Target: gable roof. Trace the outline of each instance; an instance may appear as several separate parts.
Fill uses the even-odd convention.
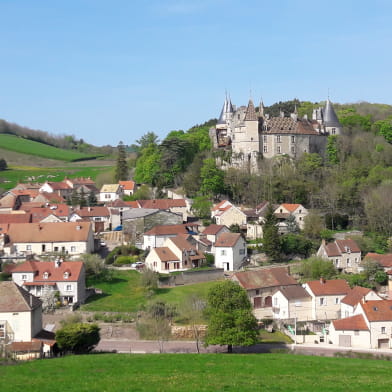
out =
[[[39,299],[20,287],[16,283],[9,281],[2,281],[0,284],[0,312],[21,312],[30,311],[39,307],[43,304]]]
[[[221,231],[222,230],[226,228],[226,229],[228,228],[224,225],[210,224],[210,225],[206,227],[202,233],[208,235],[215,235]]]
[[[107,207],[99,206],[95,206],[91,207],[82,207],[73,211],[81,217],[106,217],[110,216],[110,213],[108,208]]]
[[[184,224],[180,224],[176,225],[157,225],[155,226],[151,229],[144,233],[144,235],[170,235],[187,234],[189,233],[188,226],[190,225]]]
[[[307,282],[307,284],[310,289],[316,296],[325,295],[341,295],[350,293],[350,288],[348,284],[345,280],[341,279],[337,279],[331,280],[319,279],[321,280],[316,280]]]
[[[337,320],[333,320],[332,323],[336,331],[337,330],[345,331],[366,330],[364,331],[369,330],[369,329],[363,316],[364,315],[356,315],[354,316],[353,316]]]
[[[368,293],[372,291],[371,289],[363,287],[358,286],[354,286],[348,293],[341,301],[341,302],[351,306],[354,306],[358,304]]]
[[[344,240],[336,240],[333,242],[329,243],[325,245],[325,250],[328,257],[340,256],[344,253],[348,253],[348,251],[354,253],[360,253],[361,251],[360,249],[354,240],[350,239],[346,239]]]
[[[71,282],[78,281],[81,273],[84,267],[83,261],[68,261],[61,262],[57,268],[54,261],[50,262],[43,262],[29,261],[22,263],[18,264],[15,268],[12,269],[12,273],[19,273],[24,272],[29,273],[34,272],[34,282],[25,282],[25,285],[33,285],[37,283]],[[43,276],[46,271],[48,274],[48,278],[44,280]],[[64,278],[64,274],[68,271],[68,278]]]
[[[46,184],[48,184],[54,191],[63,190],[69,190],[71,189],[70,185],[65,182],[62,181],[58,182],[51,182],[47,181]]]
[[[294,119],[290,117],[271,117],[273,118],[263,120],[265,127],[264,132],[268,134],[293,134],[316,135],[320,134],[316,131],[315,131],[311,123],[307,120]]]
[[[282,286],[298,285],[298,282],[292,277],[288,273],[287,269],[283,267],[277,267],[275,268],[268,268],[251,271],[246,271],[236,272],[234,275],[239,282],[242,287],[248,290],[253,289]]]
[[[56,204],[49,207],[34,207],[30,209],[30,211],[32,215],[32,221],[34,222],[38,222],[50,215],[53,215],[59,217],[67,217],[69,216],[70,208],[68,205],[64,204]]]
[[[241,237],[241,233],[236,233],[226,232],[228,233],[223,233],[219,235],[215,243],[215,247],[234,247]]]
[[[293,213],[297,208],[301,207],[301,204],[296,204],[284,203],[280,205],[291,213]]]
[[[278,292],[279,291],[284,295],[286,299],[290,300],[295,299],[305,298],[309,298],[311,297],[309,293],[300,285],[290,285],[292,286],[287,286],[279,288]]]
[[[174,261],[178,261],[178,257],[167,247],[157,247],[159,248],[154,248],[154,250],[159,258],[162,262]]]
[[[32,215],[29,213],[4,213],[0,214],[0,224],[11,223],[28,223],[32,221]]]
[[[143,208],[155,208],[163,210],[167,210],[167,209],[179,207],[186,207],[186,203],[185,199],[154,199],[150,200],[138,200],[139,205]]]
[[[172,237],[168,239],[170,241],[180,250],[184,251],[185,250],[189,251],[192,250],[196,252],[197,252],[196,248],[182,235],[177,235],[176,237]]]
[[[84,242],[88,240],[89,233],[91,232],[91,222],[49,222],[47,223],[28,223],[10,224],[8,231],[10,242],[15,243],[30,243],[53,242]]]
[[[10,193],[6,194],[8,195],[3,196],[0,200],[0,208],[13,208],[15,204],[16,200],[16,196]]]
[[[131,180],[127,181],[119,181],[119,185],[121,185],[124,190],[134,190],[135,186],[135,182]]]
[[[230,201],[226,200],[223,200],[216,205],[212,207],[212,211],[220,210],[225,209],[227,209],[227,207],[231,207],[233,205]]]
[[[392,253],[386,254],[382,254],[372,253],[370,252],[366,254],[365,259],[371,259],[377,261],[382,267],[387,268],[392,267]]]
[[[367,318],[369,322],[376,321],[392,321],[392,300],[371,300],[369,301],[361,302],[360,304],[362,307]]]
[[[118,184],[105,184],[101,187],[100,192],[103,193],[117,193],[119,191],[120,187],[120,185]]]

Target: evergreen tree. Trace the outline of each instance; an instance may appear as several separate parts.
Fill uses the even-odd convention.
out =
[[[96,206],[97,204],[97,198],[94,192],[95,191],[90,191],[90,192],[87,199],[87,205],[90,206]]]
[[[127,180],[128,178],[128,168],[126,160],[126,152],[125,147],[122,141],[121,140],[117,148],[118,150],[117,162],[115,172],[115,179],[116,181]]]
[[[277,225],[277,219],[271,206],[269,206],[268,210],[265,217],[265,222],[263,228],[263,249],[264,253],[268,256],[271,261],[279,261],[281,250],[281,243]]]

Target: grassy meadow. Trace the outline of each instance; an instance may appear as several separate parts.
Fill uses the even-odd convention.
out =
[[[81,153],[76,151],[67,150],[58,148],[41,143],[19,137],[14,135],[4,134],[0,134],[0,146],[4,149],[24,154],[36,156],[51,159],[69,162],[81,160],[93,159],[98,157],[98,155]]]
[[[147,300],[144,289],[140,286],[140,273],[133,270],[124,270],[126,271],[113,270],[113,277],[111,281],[107,282],[96,281],[92,280],[88,281],[88,286],[92,286],[101,289],[103,293],[95,295],[89,298],[86,304],[81,307],[82,310],[90,311],[123,312],[134,312],[138,310],[140,306],[147,303]],[[168,303],[179,306],[189,294],[196,294],[201,297],[205,297],[210,287],[217,282],[206,282],[191,285],[172,287],[174,288],[163,288],[157,289],[151,300],[162,300]]]
[[[33,391],[42,392],[65,391],[70,392],[139,391],[189,392],[216,391],[255,391],[259,392],[280,391],[289,392],[293,391],[350,392],[365,391],[380,392],[390,391],[392,363],[387,361],[359,359],[317,357],[287,354],[253,354],[249,355],[231,354],[98,354],[100,355],[72,356],[48,360],[40,360],[8,366],[0,366],[1,392]]]

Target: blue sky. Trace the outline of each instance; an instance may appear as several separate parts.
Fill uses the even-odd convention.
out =
[[[266,105],[282,100],[294,99],[317,101],[325,100],[329,92],[332,101],[342,103],[362,100],[392,104],[391,87],[392,2],[388,0],[342,0],[338,1],[294,0],[267,1],[201,0],[155,0],[147,1],[119,0],[106,1],[102,0],[0,0],[0,118],[26,126],[56,134],[71,134],[97,145],[125,143],[130,144],[147,132],[152,131],[164,138],[170,130],[184,129],[218,116],[227,90],[236,105],[246,104],[251,95],[256,103],[262,97]]]

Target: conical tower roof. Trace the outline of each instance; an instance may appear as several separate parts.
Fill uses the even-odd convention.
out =
[[[253,102],[250,98],[248,105],[245,117],[245,121],[257,121],[258,119]]]
[[[221,111],[220,118],[219,116],[218,124],[226,124],[226,121],[228,117],[227,114],[229,113],[233,113],[234,111],[230,98],[229,99],[226,97]]]
[[[328,99],[327,98],[326,104],[323,111],[323,115],[324,125],[330,127],[340,127],[341,125],[335,112],[332,104],[330,100]]]

